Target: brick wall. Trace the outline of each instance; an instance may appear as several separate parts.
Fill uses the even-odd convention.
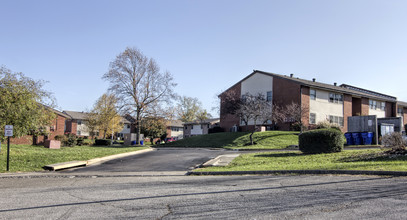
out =
[[[302,87],[301,92],[301,112],[302,116],[301,119],[302,124],[306,127],[309,127],[310,108],[310,88],[308,87]]]
[[[233,98],[240,99],[241,95],[241,83],[238,83],[228,90],[223,93],[220,97],[220,127],[222,127],[227,132],[235,125],[239,126],[240,122],[240,118],[238,116],[232,115],[227,113],[226,108],[226,97],[229,96]],[[184,131],[184,136],[189,134],[185,133],[185,129]]]
[[[288,105],[294,102],[295,103],[301,105],[301,100],[302,96],[301,92],[301,88],[300,84],[294,82],[289,80],[277,77],[273,77],[273,103],[282,106]],[[279,126],[278,124],[278,129],[281,130],[288,130],[290,129],[290,125],[289,123],[285,123],[281,124],[281,122]],[[308,98],[308,106],[309,104],[309,96]],[[308,92],[308,97],[309,95],[309,90]]]
[[[342,129],[341,127],[342,132],[346,132],[348,127],[348,117],[351,117],[353,113],[353,105],[352,107],[353,101],[352,96],[348,94],[344,94],[343,111],[343,115],[344,125]]]
[[[407,107],[404,107],[403,110],[403,125],[404,127],[407,123]]]
[[[369,99],[367,98],[361,98],[361,116],[365,116],[369,115]]]

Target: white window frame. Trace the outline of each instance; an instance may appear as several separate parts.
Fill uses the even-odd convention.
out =
[[[310,119],[309,123],[312,124],[316,124],[316,113],[310,113]]]
[[[269,102],[273,101],[272,100],[272,91],[267,91],[266,96],[266,100]]]
[[[342,94],[334,93],[329,93],[329,101],[330,103],[334,103],[343,104],[343,96]]]
[[[310,99],[312,100],[316,100],[316,90],[314,89],[310,89]]]

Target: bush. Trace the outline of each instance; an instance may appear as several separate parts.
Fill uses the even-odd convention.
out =
[[[216,127],[208,129],[208,133],[217,133],[224,132],[224,129],[220,127]]]
[[[328,121],[324,121],[322,122],[318,122],[316,125],[316,129],[336,129],[340,131],[340,129],[339,125],[331,123]]]
[[[307,131],[299,135],[299,149],[304,153],[328,153],[339,152],[343,150],[345,140],[344,136],[341,132],[336,129],[319,129],[315,130]]]
[[[112,145],[112,140],[108,139],[96,139],[95,141],[95,145],[106,146]]]
[[[63,141],[63,145],[66,146],[72,147],[76,145],[77,143],[77,136],[74,134],[70,133],[66,135],[66,139]]]
[[[80,137],[75,141],[77,141],[77,145],[80,146],[82,146],[84,142],[83,143],[84,139],[81,137]]]
[[[56,140],[63,142],[66,138],[66,136],[64,135],[56,135],[55,137],[55,141]]]
[[[403,138],[401,133],[397,132],[392,132],[394,133],[388,134],[383,136],[381,142],[383,146],[388,148],[392,148],[392,150],[404,150],[407,144],[405,140]]]

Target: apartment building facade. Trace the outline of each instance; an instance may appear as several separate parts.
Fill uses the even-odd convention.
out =
[[[301,121],[304,126],[311,128],[320,122],[327,121],[340,125],[342,131],[347,131],[347,118],[351,116],[370,115],[375,115],[379,118],[384,117],[395,117],[399,114],[407,113],[407,103],[397,101],[396,97],[391,96],[368,90],[345,84],[338,85],[337,83],[329,84],[317,82],[316,79],[308,80],[297,78],[292,74],[288,76],[256,70],[255,69],[252,73],[219,95],[221,102],[220,126],[228,131],[237,126],[242,127],[243,125],[238,117],[224,111],[227,105],[228,100],[227,96],[232,96],[239,98],[248,93],[254,95],[259,94],[264,94],[265,98],[275,104],[283,106],[295,103],[301,107]],[[286,123],[279,126],[281,130],[288,130],[290,126]]]

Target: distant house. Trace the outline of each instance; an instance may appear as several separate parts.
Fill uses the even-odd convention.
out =
[[[179,120],[169,120],[167,124],[167,138],[173,138],[176,140],[183,139],[183,122]]]
[[[71,133],[81,137],[86,136],[92,136],[87,125],[86,124],[87,115],[88,113],[81,111],[83,112],[71,111],[64,111],[64,113],[65,113],[71,117],[71,119],[66,121],[66,133]],[[124,134],[126,134],[130,133],[131,123],[130,121],[123,117],[122,116],[123,127],[122,131],[121,131],[115,135],[117,135],[117,137],[123,138]],[[97,130],[93,136],[100,138],[102,138],[103,133]]]
[[[188,122],[184,123],[183,133],[184,137],[185,138],[193,136],[207,134],[209,133],[209,129],[216,127],[218,127],[220,123],[220,119],[219,118],[216,118],[212,119],[207,119],[202,121],[198,121]]]
[[[120,132],[116,134],[117,137],[123,140],[125,134],[130,134],[131,132],[131,125],[132,123],[124,117],[122,117],[123,128]]]
[[[66,132],[74,134],[78,136],[91,136],[91,135],[87,126],[85,122],[86,122],[87,114],[86,112],[68,111],[64,110],[66,111],[63,112],[71,117],[71,119],[66,121]],[[93,135],[98,137],[100,135],[98,130],[97,132]]]
[[[39,145],[43,144],[45,140],[55,140],[55,136],[59,135],[63,135],[65,131],[65,127],[66,121],[71,119],[72,118],[68,115],[64,113],[51,108],[47,108],[51,111],[56,115],[56,118],[52,120],[46,128],[48,135],[42,136],[38,136],[28,135],[18,138],[12,138],[11,141],[12,144],[20,144]]]

